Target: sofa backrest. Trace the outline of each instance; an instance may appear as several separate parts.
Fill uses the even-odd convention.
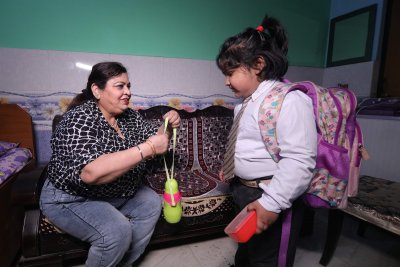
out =
[[[220,106],[211,106],[204,109],[199,109],[193,112],[188,112],[184,110],[177,110],[171,107],[163,106],[156,106],[148,109],[139,111],[144,118],[152,123],[161,124],[163,114],[173,109],[177,111],[181,118],[181,126],[177,134],[177,139],[175,157],[175,167],[176,171],[183,170],[189,171],[196,170],[207,172],[217,173],[221,167],[222,162],[228,135],[233,122],[233,110]]]

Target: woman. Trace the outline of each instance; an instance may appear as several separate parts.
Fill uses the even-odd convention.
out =
[[[168,147],[171,130],[180,126],[180,118],[176,111],[170,111],[162,117],[169,121],[166,133],[162,124],[158,129],[144,121],[139,113],[129,108],[131,93],[131,87],[126,68],[117,62],[103,62],[94,65],[88,79],[87,86],[73,101],[57,127],[51,139],[52,156],[48,166],[48,176],[41,193],[40,206],[44,215],[56,226],[65,232],[91,244],[85,266],[129,266],[142,254],[150,239],[161,211],[160,197],[149,188],[141,184],[146,159],[165,153]]]

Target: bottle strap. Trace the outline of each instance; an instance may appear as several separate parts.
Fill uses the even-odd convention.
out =
[[[173,147],[172,164],[171,168],[170,173],[169,173],[165,158],[165,154],[163,157],[166,174],[167,182],[173,179],[174,177],[174,165],[176,141],[177,129],[175,128],[173,128]],[[171,195],[172,205],[173,206],[177,205],[175,203],[175,201],[173,195],[172,188],[170,187],[169,186],[170,190],[169,194]],[[165,125],[164,129],[164,133],[166,133],[167,128],[168,124],[168,118],[166,118],[165,121],[164,125]]]

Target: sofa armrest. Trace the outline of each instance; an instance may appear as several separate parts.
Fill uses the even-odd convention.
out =
[[[39,231],[40,209],[33,209],[26,211],[24,221],[22,233],[22,243],[21,247],[24,257],[34,257],[40,255],[39,250],[39,234],[38,236]]]
[[[21,205],[25,207],[37,207],[40,195],[41,189],[46,178],[47,167],[37,167],[35,169],[18,174],[18,176],[13,186],[12,193],[12,199],[13,203],[17,205]]]

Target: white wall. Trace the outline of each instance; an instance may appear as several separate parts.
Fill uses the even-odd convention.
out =
[[[360,173],[395,181],[400,182],[400,118],[392,117],[360,115],[358,119],[363,132],[365,146],[370,156],[370,160],[362,162],[361,171]]]
[[[0,69],[0,90],[31,94],[39,94],[63,91],[78,93],[85,87],[89,71],[80,69],[75,66],[76,62],[92,65],[101,61],[119,61],[127,67],[133,87],[134,94],[153,95],[180,92],[188,95],[231,94],[223,84],[223,77],[213,61],[151,57],[131,56],[106,54],[54,51],[19,49],[0,48],[0,56],[1,60]]]
[[[233,96],[232,92],[224,84],[224,78],[216,65],[215,61],[153,57],[90,53],[22,49],[6,48],[0,48],[0,91],[23,94],[49,94],[59,92],[79,93],[85,87],[89,71],[75,67],[76,62],[92,65],[101,61],[119,61],[127,67],[133,87],[133,95],[156,95],[172,93],[178,93],[193,96],[201,96],[219,94]],[[299,67],[289,67],[287,78],[293,81],[311,80],[318,84],[322,84],[324,69],[319,68]]]
[[[369,97],[374,94],[373,82],[374,68],[374,61],[367,62],[327,68],[324,71],[323,76],[323,80],[322,85],[326,87],[330,87],[337,86],[339,83],[344,84],[348,84],[348,88],[354,92],[357,96],[362,97]]]

